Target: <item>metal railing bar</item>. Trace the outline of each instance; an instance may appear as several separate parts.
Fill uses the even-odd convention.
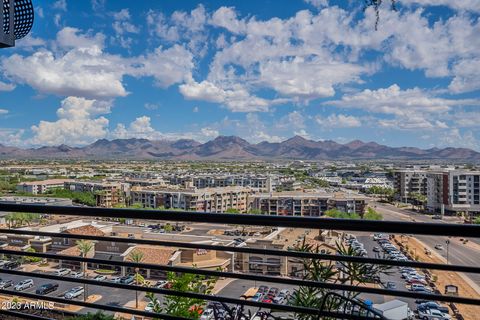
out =
[[[422,268],[427,269],[473,273],[480,273],[480,267],[449,264],[441,264],[411,261],[402,261],[354,256],[347,256],[284,250],[254,248],[242,247],[231,247],[220,245],[212,245],[197,243],[189,243],[170,241],[113,237],[70,234],[31,231],[16,229],[0,229],[0,234],[32,235],[76,239],[80,239],[96,241],[130,243],[171,247],[175,247],[235,252],[277,256],[304,259],[315,259],[346,262],[350,262],[367,263],[392,266]]]
[[[467,304],[480,305],[480,299],[419,293],[385,289],[322,282],[285,278],[270,276],[216,271],[191,268],[153,265],[149,264],[126,262],[110,262],[111,265],[124,266],[128,266],[136,268],[150,269],[183,273],[197,274],[214,277],[223,277],[247,280],[286,284],[296,286],[308,286],[331,290],[347,291],[365,293],[411,298],[417,298]],[[99,263],[105,264],[104,260],[71,256],[55,255],[38,253],[22,252],[7,250],[0,250],[0,253],[25,256],[32,256],[52,258],[60,260],[66,260],[82,262]],[[34,273],[14,270],[0,270],[0,274],[3,271],[5,273],[14,272],[18,274],[22,273],[28,276],[33,276]],[[77,279],[72,282],[83,282],[88,283],[95,280]],[[66,277],[58,277],[57,279],[61,281],[68,281]],[[129,289],[134,290],[135,286],[129,285]],[[101,286],[102,282],[92,283]],[[161,294],[163,289],[158,289]],[[145,287],[138,287],[139,290]],[[57,277],[52,275],[51,277]]]
[[[0,309],[0,314],[2,314],[10,316],[17,318],[33,320],[50,320],[51,318],[44,317],[37,315],[27,313],[23,313],[18,311],[15,311],[7,309]]]
[[[239,304],[262,308],[271,308],[273,304],[240,299],[214,295],[210,295],[188,292],[178,291],[170,289],[165,289],[125,284],[102,281],[98,281],[89,279],[64,277],[60,276],[14,270],[0,270],[0,273],[10,274],[29,277],[34,277],[53,280],[67,282],[71,282],[89,285],[125,289],[125,290],[134,291],[151,292],[157,294],[191,298],[212,301],[216,301],[238,305]],[[318,310],[310,308],[280,305],[275,305],[275,309],[282,310],[280,311],[294,312],[314,315],[318,314]],[[37,295],[40,299],[44,296]],[[10,291],[14,294],[15,294],[15,291]]]
[[[189,320],[186,318],[171,316],[166,314],[158,313],[153,314],[149,312],[138,310],[107,305],[104,305],[74,300],[67,300],[59,298],[48,296],[39,296],[35,294],[28,293],[19,291],[12,292],[4,289],[0,289],[0,294],[1,294],[39,300],[48,301],[64,304],[75,305],[79,306],[107,311],[117,312],[141,316],[146,317],[150,317],[154,316],[157,318],[169,320]]]
[[[35,294],[20,292],[11,292],[0,288],[0,294],[3,294],[11,296],[18,296],[26,298],[48,301],[65,304],[75,305],[90,308],[123,313],[143,316],[151,318],[170,319],[187,319],[187,318],[172,316],[162,313],[152,313],[144,311],[127,308],[118,307],[85,302],[76,300],[68,300],[47,296],[39,296]],[[332,317],[338,319],[347,319],[356,320],[375,319],[373,318],[355,315],[341,314],[337,312],[327,311],[291,306],[283,306],[284,311],[291,312],[305,313],[323,317]],[[273,309],[282,311],[281,309],[282,305],[274,305],[270,304],[262,303],[266,309]]]
[[[80,216],[114,218],[123,218],[149,220],[180,221],[198,222],[205,223],[265,226],[298,228],[315,229],[328,229],[352,231],[360,231],[388,233],[451,236],[480,238],[480,226],[472,225],[429,223],[418,223],[398,221],[379,221],[342,219],[311,217],[275,216],[263,215],[251,215],[216,213],[158,210],[120,209],[91,207],[59,206],[50,206],[30,204],[14,204],[0,203],[0,211],[27,212],[73,216]]]

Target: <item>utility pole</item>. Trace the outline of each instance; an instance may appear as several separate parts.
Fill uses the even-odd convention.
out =
[[[448,239],[446,240],[447,252],[446,258],[447,260],[447,264],[449,264],[449,248],[450,240]]]

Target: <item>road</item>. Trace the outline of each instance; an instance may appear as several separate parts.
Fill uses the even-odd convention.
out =
[[[435,251],[440,254],[443,258],[447,259],[446,241],[450,240],[450,244],[448,246],[448,263],[451,264],[471,266],[476,266],[480,265],[480,251],[465,246],[455,239],[449,239],[451,237],[433,236],[429,236],[415,235],[416,238],[426,244],[431,251]],[[391,221],[397,221],[401,220],[406,221],[412,221],[413,218],[416,222],[433,222],[430,217],[417,214],[391,206],[375,203],[377,211],[383,214],[384,220]],[[472,274],[470,273],[466,276],[473,281],[476,285],[480,287],[480,274]],[[435,250],[434,248],[436,244],[442,244],[444,248],[443,250]],[[442,220],[433,220],[434,222],[445,223],[450,223]]]

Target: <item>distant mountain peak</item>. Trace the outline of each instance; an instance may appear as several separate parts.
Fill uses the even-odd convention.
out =
[[[47,146],[30,149],[23,149],[0,145],[0,156],[5,159],[125,159],[174,159],[191,160],[214,159],[264,159],[268,160],[281,159],[321,160],[358,159],[366,160],[377,159],[404,160],[432,160],[437,159],[467,161],[480,161],[480,153],[469,149],[449,147],[441,149],[439,148],[421,149],[413,147],[405,147],[395,148],[372,142],[366,143],[360,140],[354,140],[345,144],[340,144],[332,140],[316,141],[297,135],[287,140],[273,143],[265,141],[257,144],[251,144],[246,140],[236,136],[219,136],[212,140],[202,143],[191,139],[165,140],[154,141],[142,138],[118,139],[112,140],[100,139],[89,145],[82,147],[71,147],[64,144],[57,146]]]

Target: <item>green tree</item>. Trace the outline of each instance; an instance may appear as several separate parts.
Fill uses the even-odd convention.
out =
[[[478,217],[476,217],[473,221],[474,224],[480,224],[480,216]]]
[[[262,214],[262,211],[259,209],[250,209],[248,212],[248,214],[254,214],[258,215]]]
[[[92,251],[94,247],[94,243],[90,241],[84,240],[79,240],[75,242],[80,252],[80,254],[82,258],[86,258],[88,254]],[[85,278],[86,278],[87,268],[87,262],[82,262],[81,265],[83,276]],[[84,301],[86,301],[88,295],[87,290],[88,289],[86,284],[85,283],[83,284],[84,290]]]
[[[168,224],[165,224],[163,228],[166,233],[169,233],[173,231],[173,226],[171,224],[167,223]]]
[[[154,305],[154,311],[158,313],[162,312],[171,316],[182,317],[190,319],[200,319],[200,314],[199,310],[206,304],[205,300],[195,298],[172,296],[168,295],[164,296],[163,307],[153,293],[147,293],[147,297]],[[217,280],[216,278],[207,278],[206,276],[187,273],[179,274],[168,272],[167,277],[168,281],[172,284],[171,289],[182,292],[187,292],[205,294],[209,295],[213,292],[214,285]]]
[[[25,256],[23,259],[24,262],[31,263],[36,263],[42,261],[42,258],[33,256]],[[31,248],[26,249],[26,252],[36,253],[35,249],[30,247]]]
[[[333,218],[342,219],[358,219],[362,218],[356,213],[349,213],[341,211],[337,209],[330,209],[326,211],[325,210],[324,214],[329,217]]]
[[[45,196],[50,197],[61,198],[65,198],[72,199],[72,201],[78,203],[90,206],[96,206],[96,202],[94,193],[90,192],[83,192],[73,191],[65,189],[60,188],[56,188],[48,191],[45,195]]]
[[[383,220],[383,215],[372,208],[368,208],[366,213],[364,214],[363,219],[368,220]]]
[[[130,253],[128,257],[129,260],[135,263],[140,263],[142,262],[144,258],[144,254],[142,251],[133,249]],[[136,267],[135,270],[135,283],[138,287],[139,283],[139,280],[141,280],[138,267]],[[138,290],[135,290],[136,308],[138,308]],[[143,283],[144,279],[140,282]]]
[[[233,214],[240,213],[240,211],[238,209],[234,208],[228,208],[225,212],[225,213],[229,213]]]

